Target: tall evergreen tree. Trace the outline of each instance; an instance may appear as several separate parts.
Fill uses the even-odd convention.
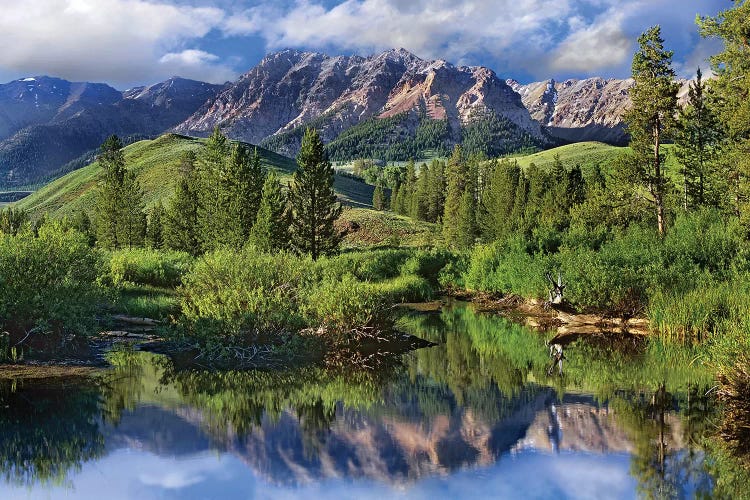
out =
[[[153,206],[149,213],[147,221],[146,239],[146,243],[149,248],[160,249],[164,247],[163,229],[165,217],[165,209],[161,202],[159,202]]]
[[[720,124],[708,101],[707,86],[702,77],[702,72],[698,68],[695,82],[690,83],[687,105],[680,109],[677,131],[675,135],[676,155],[682,166],[683,184],[683,209],[687,210],[705,205],[718,206],[717,186],[714,171],[714,164],[717,158],[722,135]]]
[[[123,247],[132,248],[143,246],[145,242],[146,229],[147,223],[143,200],[143,192],[137,179],[135,173],[131,170],[126,170],[121,190],[122,216],[122,222],[120,226],[121,233],[119,239]]]
[[[168,248],[187,252],[196,256],[200,251],[200,243],[198,235],[198,202],[197,181],[195,167],[196,157],[193,152],[187,152],[181,159],[179,170],[180,176],[173,198],[165,211],[163,235],[164,245]]]
[[[235,144],[232,148],[227,164],[226,180],[222,184],[222,195],[226,200],[225,226],[220,232],[219,240],[235,248],[241,248],[247,240],[251,229],[255,222],[260,204],[265,177],[265,173],[261,165],[257,147],[252,157],[246,147],[241,144]]]
[[[277,175],[275,171],[270,171],[266,177],[263,187],[261,200],[255,223],[250,233],[250,242],[263,251],[270,252],[288,248],[290,239],[289,234],[289,220],[287,208],[287,199]]]
[[[468,173],[466,162],[460,145],[456,145],[446,167],[447,185],[447,189],[443,217],[443,237],[446,242],[453,243],[458,240],[458,225],[459,213]]]
[[[380,180],[378,182],[373,192],[373,196],[372,203],[375,210],[381,211],[387,209],[387,201],[385,191]]]
[[[98,159],[99,165],[104,169],[104,179],[100,184],[96,194],[95,216],[97,239],[100,245],[109,248],[120,248],[120,243],[119,239],[121,219],[120,193],[125,174],[125,163],[121,140],[115,134],[105,140],[100,149]]]
[[[327,158],[322,140],[316,130],[309,128],[305,130],[297,160],[298,167],[294,174],[290,187],[289,195],[291,212],[291,224],[293,245],[298,251],[311,254],[314,260],[323,255],[335,252],[339,243],[339,237],[335,230],[334,223],[341,213],[342,209],[336,198],[333,186],[334,180],[334,170]]]
[[[666,233],[665,208],[666,198],[666,177],[664,173],[664,155],[660,146],[673,130],[675,123],[675,115],[679,85],[674,81],[675,75],[671,65],[673,52],[665,50],[660,27],[655,25],[638,37],[639,49],[634,55],[632,65],[632,75],[635,82],[629,92],[633,106],[624,116],[631,139],[630,145],[634,153],[637,180],[649,191],[656,213],[658,233],[662,236]]]
[[[522,173],[517,163],[509,160],[497,160],[492,162],[492,169],[489,175],[482,204],[484,209],[485,216],[482,222],[482,229],[486,238],[491,240],[502,239],[518,227],[513,219],[513,213],[516,202],[515,198]]]
[[[750,225],[750,40],[748,24],[750,17],[750,2],[743,0],[734,0],[734,7],[721,12],[713,17],[698,18],[698,22],[702,36],[720,38],[723,43],[723,51],[711,57],[711,67],[717,77],[711,80],[710,86],[716,97],[715,101],[718,118],[723,125],[726,139],[719,156],[723,177],[728,183],[729,202],[733,208],[733,212],[740,217],[746,225]]]
[[[98,158],[99,165],[104,169],[104,178],[97,189],[95,207],[95,214],[97,238],[100,245],[109,248],[131,247],[142,245],[145,231],[145,215],[143,211],[142,193],[134,172],[126,170],[121,140],[115,135],[111,135],[101,146],[101,152]]]
[[[444,211],[445,195],[446,188],[445,179],[445,164],[441,161],[434,159],[431,164],[428,171],[428,186],[427,215],[426,220],[430,222],[440,222]]]
[[[231,217],[229,208],[230,198],[230,190],[226,187],[229,181],[227,167],[227,158],[230,151],[230,144],[217,125],[207,141],[198,158],[197,166],[198,180],[197,190],[198,198],[198,236],[202,250],[209,250],[219,245],[228,243],[225,239],[227,227],[231,227],[230,221]]]
[[[411,216],[418,220],[428,220],[429,202],[429,185],[430,177],[429,166],[423,163],[420,167],[415,189],[411,202]]]
[[[478,234],[477,219],[477,200],[476,196],[477,188],[477,162],[472,162],[467,169],[467,173],[456,219],[456,238],[455,243],[458,248],[470,248],[474,243]]]

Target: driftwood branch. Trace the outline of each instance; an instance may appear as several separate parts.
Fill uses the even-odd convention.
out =
[[[557,281],[554,280],[551,273],[547,271],[546,276],[552,287],[549,291],[549,298],[548,305],[558,305],[563,302],[563,298],[564,290],[567,285],[563,283],[561,274],[558,273]]]

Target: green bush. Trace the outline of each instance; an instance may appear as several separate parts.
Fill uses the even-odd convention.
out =
[[[109,254],[109,277],[112,283],[119,285],[125,282],[162,287],[174,287],[179,285],[183,276],[190,268],[194,260],[192,256],[184,252],[138,248],[114,251]]]
[[[439,280],[441,271],[450,263],[456,260],[456,254],[443,249],[433,249],[428,251],[420,250],[414,252],[402,265],[399,274],[403,276],[416,275],[426,280],[435,287],[439,286]]]
[[[300,290],[307,287],[312,261],[285,253],[271,255],[261,253],[250,245],[240,252],[224,249],[217,250],[198,259],[190,272],[183,276],[183,284],[180,289],[182,311],[185,319],[193,326],[193,333],[199,336],[209,336],[216,335],[232,339],[250,336],[285,332],[298,329],[305,324],[300,309]]]
[[[307,325],[313,327],[322,327],[327,334],[333,333],[342,334],[359,327],[366,326],[380,326],[384,318],[384,304],[380,295],[372,290],[371,285],[358,280],[351,273],[335,279],[326,279],[322,283],[307,290],[304,296],[302,307]]]
[[[464,278],[467,289],[483,292],[509,294],[515,294],[528,298],[537,298],[546,296],[547,284],[544,277],[546,272],[554,267],[554,263],[550,257],[541,255],[532,255],[528,253],[525,240],[521,237],[515,237],[503,242],[477,246],[472,252],[467,271]]]
[[[0,233],[0,328],[13,336],[22,335],[34,328],[60,333],[84,334],[90,331],[93,326],[95,308],[99,299],[99,289],[96,284],[99,266],[98,254],[88,246],[85,236],[73,231],[63,229],[59,224],[49,223],[40,228],[38,238],[29,231],[22,232],[15,236]]]

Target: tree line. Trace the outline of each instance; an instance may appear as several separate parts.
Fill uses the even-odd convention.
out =
[[[285,190],[276,172],[263,168],[257,147],[252,153],[245,144],[230,142],[216,127],[199,154],[188,152],[182,156],[179,167],[179,178],[174,195],[165,206],[160,202],[146,212],[141,188],[134,172],[127,169],[121,141],[115,136],[108,138],[102,146],[98,161],[105,173],[97,190],[93,220],[87,220],[85,213],[73,223],[86,233],[94,233],[97,245],[106,248],[130,248],[144,246],[184,251],[196,255],[221,247],[240,248],[249,243],[265,251],[288,250],[311,254],[313,258],[335,251],[340,240],[333,224],[342,211],[333,189],[334,172],[317,131],[310,129],[305,131],[297,161],[298,167]]]
[[[750,235],[750,43],[742,21],[750,14],[748,3],[736,2],[736,7],[714,17],[698,18],[702,35],[721,37],[725,43],[725,50],[711,58],[713,78],[705,79],[699,68],[690,85],[686,104],[679,107],[671,51],[665,48],[659,25],[650,28],[638,38],[639,47],[633,58],[632,73],[634,84],[629,92],[633,105],[624,117],[630,137],[630,150],[607,165],[596,166],[584,174],[580,166],[565,167],[558,156],[548,172],[533,166],[523,171],[512,158],[487,161],[483,154],[466,154],[466,149],[459,144],[446,162],[435,160],[417,168],[412,160],[395,175],[384,170],[376,177],[369,169],[364,172],[376,179],[373,206],[425,221],[441,223],[445,240],[449,245],[465,248],[477,241],[492,241],[517,232],[536,237],[573,228],[590,231],[598,227],[624,227],[635,222],[652,224],[661,236],[665,235],[669,221],[680,213],[709,208],[740,219]],[[670,172],[665,168],[668,142],[680,171]]]

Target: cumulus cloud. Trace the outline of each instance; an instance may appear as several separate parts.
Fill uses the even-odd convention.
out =
[[[489,59],[501,70],[519,71],[544,78],[555,75],[594,75],[605,71],[618,76],[627,76],[637,35],[653,24],[661,23],[674,42],[683,46],[697,43],[692,21],[698,11],[714,13],[723,0],[704,0],[691,7],[678,0],[470,0],[459,2],[448,0],[414,0],[410,2],[395,0],[348,0],[329,6],[320,0],[297,0],[282,7],[272,4],[262,4],[229,17],[222,27],[230,35],[257,34],[264,38],[269,49],[292,47],[324,50],[335,49],[365,53],[397,47],[405,47],[423,57],[448,59],[454,62],[485,63]]]
[[[264,37],[270,48],[293,47],[327,48],[332,47],[362,51],[404,47],[425,57],[458,60],[473,52],[484,50],[492,53],[519,51],[537,44],[543,47],[564,22],[565,17],[574,9],[570,0],[481,0],[458,2],[447,0],[416,0],[408,3],[395,0],[347,0],[331,8],[309,0],[299,0],[292,8],[283,11],[276,7],[263,5],[253,8],[233,17],[227,24],[227,30],[233,34],[257,33]]]
[[[630,58],[632,54],[633,39],[623,30],[623,16],[616,12],[608,12],[590,24],[584,24],[578,21],[575,28],[555,49],[548,63],[551,70],[580,72],[587,74],[607,68],[618,67]]]
[[[226,13],[222,10],[212,7],[177,6],[164,0],[36,0],[27,2],[8,2],[0,19],[0,40],[5,49],[0,52],[0,65],[6,73],[29,74],[47,74],[81,80],[102,80],[124,85],[137,81],[155,80],[175,74],[219,82],[225,81],[234,72],[209,54],[188,48],[190,43],[203,37],[223,22]]]

